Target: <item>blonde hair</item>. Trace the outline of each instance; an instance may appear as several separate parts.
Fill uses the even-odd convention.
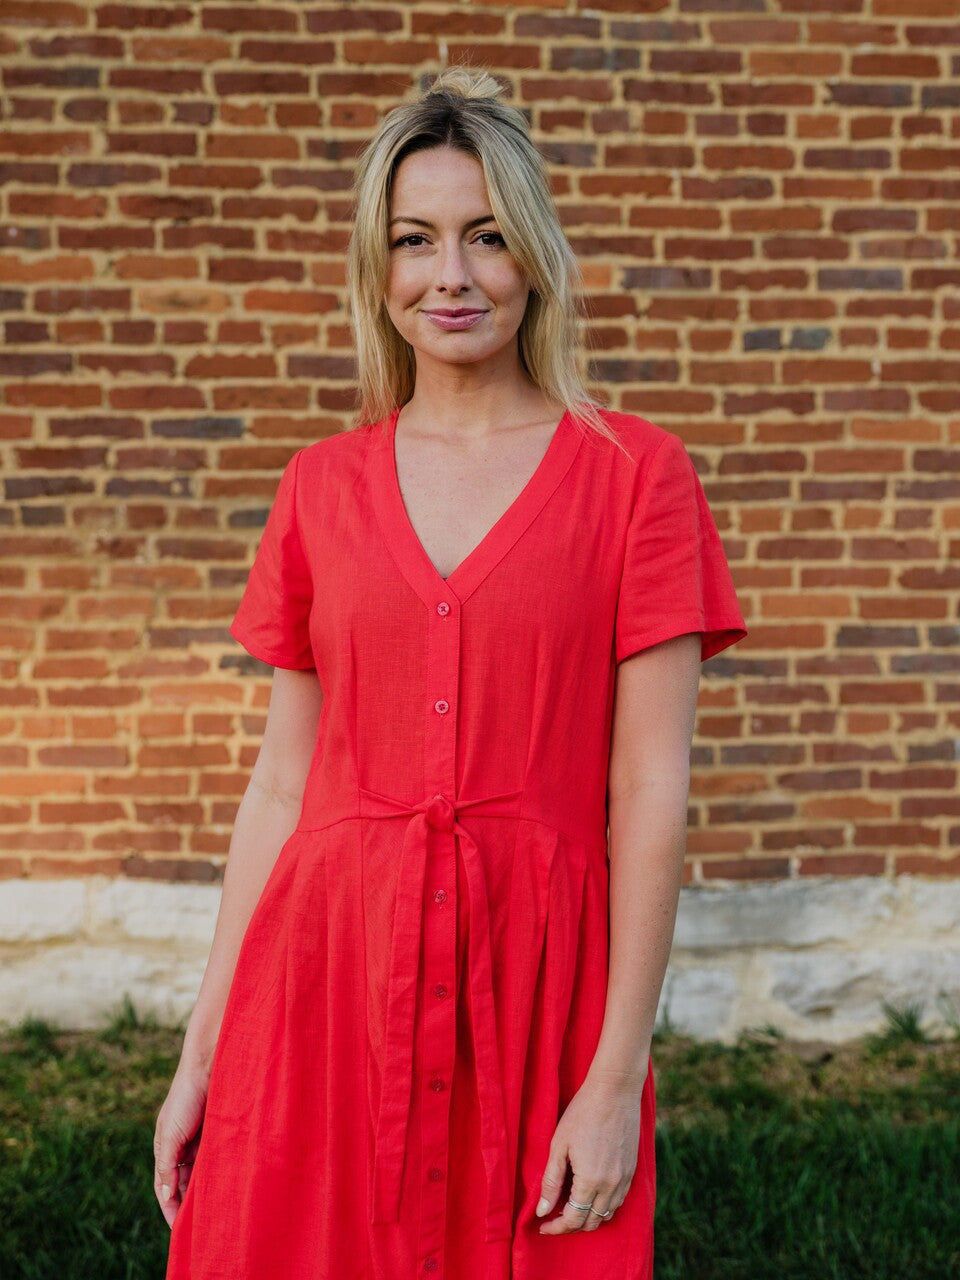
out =
[[[575,308],[582,279],[579,266],[560,224],[542,159],[531,139],[524,115],[517,109],[496,100],[503,88],[490,73],[460,64],[443,69],[420,99],[391,109],[360,156],[354,178],[354,224],[347,252],[347,274],[357,359],[358,391],[355,426],[378,421],[413,395],[416,368],[413,348],[396,330],[383,303],[389,265],[389,204],[394,172],[405,155],[446,145],[476,157],[482,166],[492,209],[508,249],[530,281],[530,295],[518,333],[519,357],[528,375],[545,395],[604,436],[619,442],[599,413],[602,404],[588,394],[577,369],[578,336]]]

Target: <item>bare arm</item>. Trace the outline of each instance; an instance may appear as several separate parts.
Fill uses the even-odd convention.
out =
[[[231,837],[219,909],[210,955],[185,1035],[181,1063],[202,1075],[208,1075],[243,936],[277,857],[299,819],[304,788],[315,744],[323,692],[315,672],[276,668],[273,677],[264,736],[251,776],[240,804]]]
[[[618,667],[609,775],[608,810],[610,829],[610,961],[604,1023],[590,1073],[593,1078],[640,1088],[645,1080],[657,1008],[672,944],[685,852],[690,757],[701,668],[699,632],[672,638],[629,657]]]

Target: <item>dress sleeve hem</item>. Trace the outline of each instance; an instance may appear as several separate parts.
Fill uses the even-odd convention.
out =
[[[640,651],[673,637],[694,632],[701,633],[701,662],[744,638],[748,633],[739,616],[711,619],[708,624],[700,614],[693,613],[660,620],[656,626],[630,634],[617,636],[615,651],[616,663],[620,662]]]
[[[239,642],[244,649],[254,657],[276,668],[295,670],[315,670],[315,663],[312,658],[261,645],[251,633],[235,621],[228,629],[230,635]]]

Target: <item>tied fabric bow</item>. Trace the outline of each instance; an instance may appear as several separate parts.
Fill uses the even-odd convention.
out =
[[[459,838],[468,889],[469,913],[468,964],[469,1004],[476,1062],[482,1151],[487,1179],[486,1241],[510,1237],[512,1229],[504,1100],[497,1038],[490,938],[490,916],[482,857],[473,837],[456,819],[457,810],[469,807],[477,812],[514,817],[513,811],[497,802],[518,798],[520,790],[462,801],[438,793],[414,805],[361,787],[362,816],[411,815],[402,845],[391,946],[390,971],[387,998],[385,1061],[376,1134],[372,1223],[398,1221],[403,1161],[411,1099],[414,1023],[421,939],[424,886],[429,829],[450,833]]]

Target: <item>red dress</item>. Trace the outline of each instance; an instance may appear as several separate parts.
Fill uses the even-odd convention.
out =
[[[387,418],[300,448],[284,471],[231,633],[251,654],[276,667],[316,670],[325,695],[298,827],[282,848],[244,936],[217,1043],[196,1164],[172,1228],[166,1280],[647,1280],[652,1276],[655,1190],[655,1093],[652,1063],[643,1089],[637,1169],[623,1204],[596,1231],[543,1236],[534,1212],[555,1126],[589,1069],[604,1017],[608,957],[607,776],[616,663],[677,633],[701,632],[704,660],[747,634],[722,546],[694,466],[680,438],[637,416],[603,409],[631,456],[565,414],[532,478],[475,549],[445,580],[428,558],[405,512],[394,462],[395,408]],[[572,1182],[569,1172],[552,1218],[561,1212]]]

